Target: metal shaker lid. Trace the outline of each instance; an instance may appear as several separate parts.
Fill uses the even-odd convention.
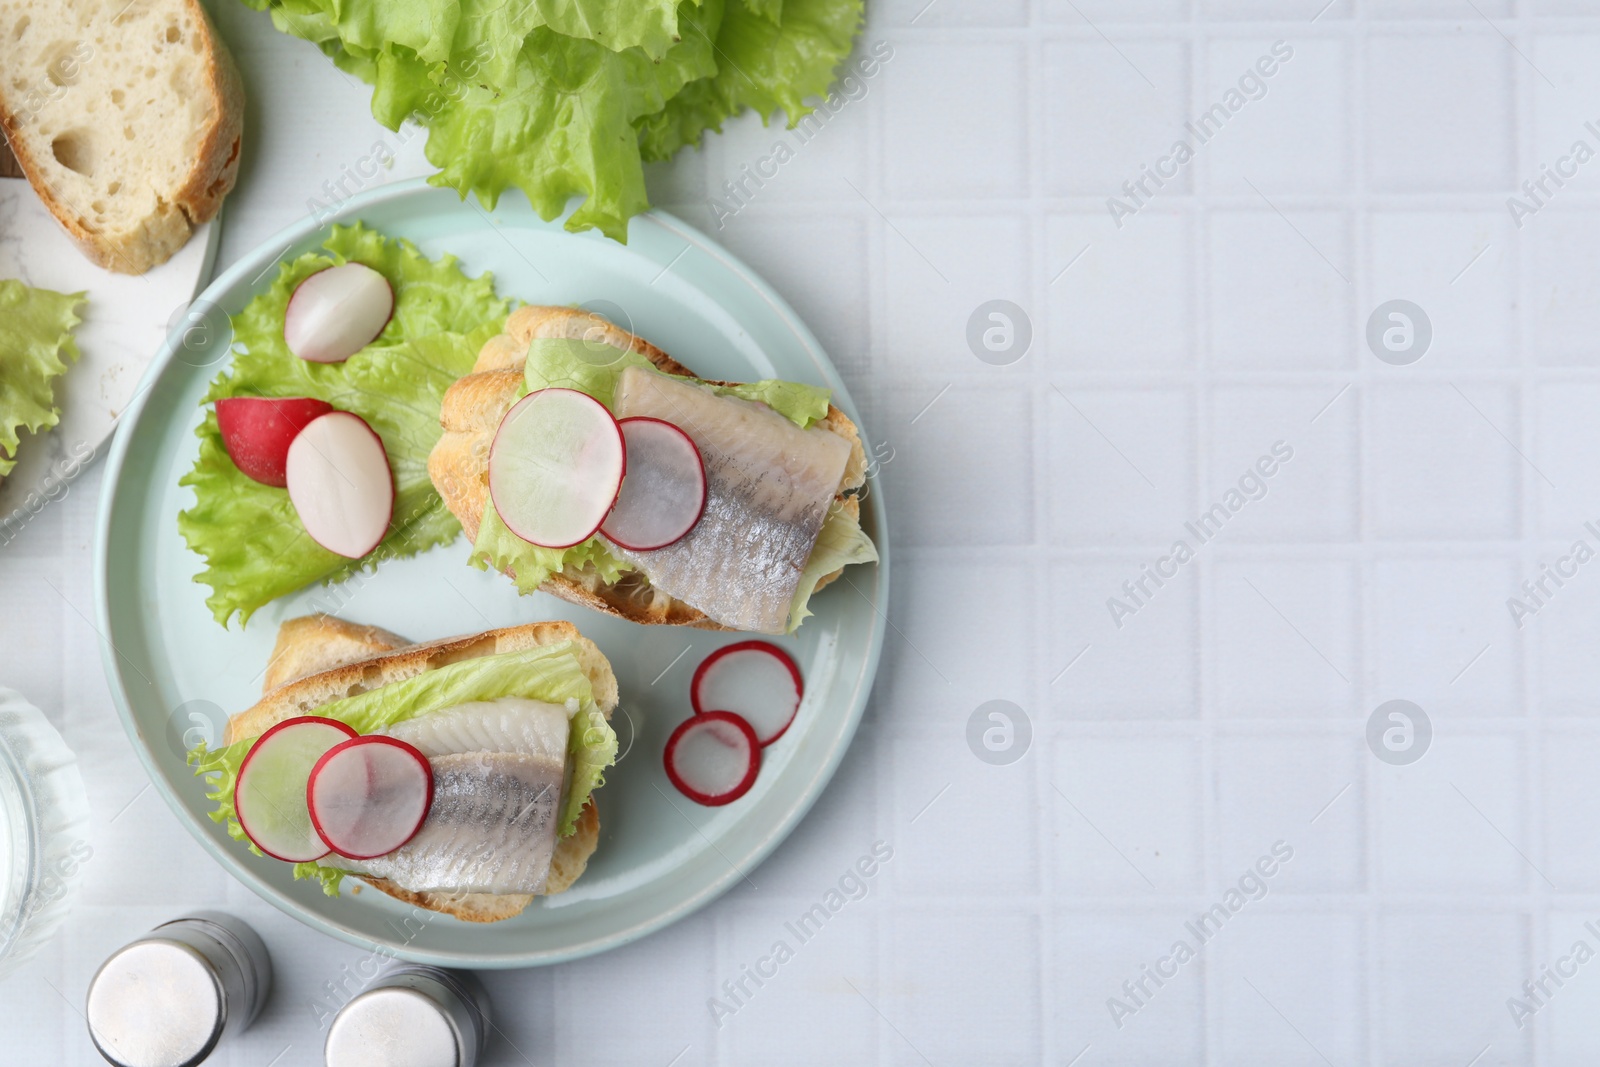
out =
[[[488,1002],[480,985],[469,975],[420,966],[401,967],[378,980],[378,984],[348,1002],[331,1025],[325,1045],[325,1061],[328,1067],[473,1067],[481,1050],[488,1017]]]
[[[271,961],[264,944],[250,926],[227,914],[203,912],[163,925],[112,955],[91,980],[85,1014],[92,1040],[105,1058],[117,1067],[191,1067],[202,1062],[221,1041],[250,1025],[261,1009],[271,983]]]
[[[90,986],[86,1013],[91,1036],[99,1052],[116,1067],[190,1067],[205,1060],[221,1038],[227,1019],[225,992],[214,966],[195,948],[172,939],[156,938],[137,941],[112,956],[97,973]]]

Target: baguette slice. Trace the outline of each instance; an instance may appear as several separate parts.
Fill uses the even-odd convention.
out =
[[[225,737],[227,743],[258,735],[282,719],[309,713],[327,701],[388,684],[461,659],[523,649],[570,639],[579,643],[579,659],[595,688],[596,702],[608,720],[617,702],[616,680],[604,656],[568,622],[537,623],[419,645],[380,628],[355,624],[322,614],[286,620],[280,628],[261,703],[230,718]],[[471,922],[495,922],[518,915],[534,900],[530,894],[432,893],[409,891],[385,879],[361,876],[363,881],[398,900]],[[558,841],[546,883],[546,895],[563,892],[581,875],[597,846],[600,824],[592,797],[580,816],[574,833]]]
[[[488,456],[498,426],[523,389],[527,348],[534,339],[569,339],[601,343],[642,355],[663,373],[694,377],[693,372],[658,348],[592,312],[567,307],[525,306],[510,314],[502,334],[484,343],[472,372],[457,381],[446,391],[440,415],[444,432],[429,456],[429,476],[446,505],[460,522],[469,541],[475,542],[488,498]],[[639,623],[681,625],[712,630],[727,630],[693,606],[655,589],[639,570],[626,573],[615,583],[602,582],[591,566],[580,571],[566,570],[551,575],[539,588],[574,604]],[[840,409],[831,405],[822,425],[850,441],[851,452],[836,504],[853,517],[859,517],[859,500],[853,491],[865,483],[867,461],[857,427]],[[842,574],[842,569],[825,576],[815,588],[821,589]]]
[[[245,99],[237,68],[197,0],[0,0],[0,124],[21,168],[47,207],[93,263],[117,273],[140,274],[166,261],[187,242],[195,228],[214,217],[237,175]]]

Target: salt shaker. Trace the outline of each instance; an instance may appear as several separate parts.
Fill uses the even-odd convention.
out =
[[[324,1053],[327,1067],[474,1067],[483,1048],[490,1023],[490,1007],[485,989],[471,974],[418,965],[401,965],[385,973],[368,989],[346,1003],[330,1026]]]
[[[191,1067],[204,1061],[220,1043],[248,1027],[259,1014],[271,984],[271,960],[259,936],[240,920],[221,913],[203,912],[164,924],[113,954],[91,980],[85,1015],[95,1047],[114,1067]]]

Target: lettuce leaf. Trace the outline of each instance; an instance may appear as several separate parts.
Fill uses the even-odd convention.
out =
[[[809,600],[823,577],[848,565],[878,562],[879,557],[873,543],[861,528],[858,517],[835,503],[831,508],[799,580],[787,625],[788,632],[793,633],[805,619],[813,614],[809,609]]]
[[[767,122],[777,108],[787,112],[791,126],[811,110],[806,99],[824,95],[862,20],[863,0],[481,0],[245,0],[252,7],[269,10],[278,29],[315,43],[338,67],[374,85],[373,114],[391,129],[414,117],[430,129],[425,155],[440,171],[430,180],[478,197],[490,208],[507,188],[521,188],[544,219],[560,216],[574,195],[585,199],[565,224],[572,231],[594,228],[625,241],[628,218],[648,208],[641,164],[667,158],[745,108],[755,108]]]
[[[78,312],[86,302],[83,292],[69,295],[42,289],[31,288],[16,280],[0,280],[0,385],[0,479],[12,472],[20,443],[19,428],[34,434],[58,425],[59,413],[54,397],[54,380],[67,371],[67,363],[78,358],[79,353],[71,331],[81,322]]]
[[[244,623],[257,608],[315,582],[339,582],[388,558],[408,556],[454,539],[461,529],[436,492],[426,470],[427,456],[441,434],[439,411],[445,389],[471,369],[482,342],[499,330],[508,304],[495,297],[490,276],[467,279],[452,256],[432,262],[411,245],[360,227],[335,227],[323,253],[309,253],[282,265],[277,281],[234,318],[235,350],[232,366],[214,381],[202,403],[232,396],[315,397],[363,417],[382,438],[396,481],[395,517],[382,544],[363,560],[348,560],[321,547],[308,537],[285,491],[257,483],[240,472],[228,457],[212,409],[197,429],[201,450],[194,466],[179,482],[195,490],[195,505],[179,515],[179,530],[190,548],[207,562],[196,580],[212,588],[207,604],[224,627],[236,612]],[[284,307],[298,282],[318,270],[349,261],[363,262],[386,276],[397,292],[394,317],[378,340],[342,364],[317,364],[295,358],[281,336]]]
[[[697,144],[706,129],[720,132],[723,121],[751,108],[768,124],[776,110],[784,110],[791,129],[815,109],[805,100],[827,95],[835,70],[848,54],[863,17],[864,0],[730,0],[715,37],[718,69],[712,77],[692,84],[638,124],[642,156],[648,161],[665,160],[687,145]]]
[[[429,181],[477,195],[491,210],[506,187],[520,187],[541,216],[548,220],[563,214],[571,196],[586,197],[564,224],[572,232],[596,227],[617,241],[625,241],[628,218],[648,208],[635,121],[662,108],[686,83],[715,74],[717,67],[711,43],[722,0],[707,0],[699,10],[691,0],[679,6],[679,20],[693,28],[659,60],[653,60],[639,47],[618,52],[590,40],[565,36],[545,26],[530,32],[507,79],[501,83],[456,79],[448,84],[452,91],[422,106],[430,133],[424,154],[440,171]],[[429,78],[443,88],[448,68],[430,72]],[[392,109],[380,118],[394,119]]]
[[[456,662],[386,686],[318,707],[317,715],[338,719],[364,734],[437,710],[464,703],[516,696],[559,704],[575,699],[580,704],[569,731],[568,765],[572,775],[558,833],[569,837],[590,794],[604,783],[604,770],[616,760],[617,738],[593,699],[593,689],[570,640],[536,648]],[[239,824],[234,803],[234,790],[241,765],[255,739],[246,739],[220,749],[207,749],[203,744],[189,753],[188,760],[195,774],[208,780],[207,798],[217,803],[209,817],[226,825],[229,836],[246,844],[254,854],[260,855]],[[332,896],[347,872],[317,863],[302,863],[294,867],[295,878],[316,878]]]
[[[549,549],[533,545],[511,532],[487,499],[470,560],[474,566],[512,575],[521,594],[533,593],[553,572],[580,572],[592,565],[603,582],[612,583],[634,566],[612,554],[599,536],[567,549]],[[527,355],[523,394],[548,387],[574,388],[595,397],[609,409],[614,407],[616,386],[624,369],[635,366],[660,374],[643,354],[581,339],[535,339]],[[831,391],[805,384],[774,380],[728,385],[701,384],[719,394],[765,403],[804,429],[827,415]],[[830,537],[832,548],[822,561],[849,556],[844,562],[876,561],[877,555],[853,518],[838,512],[827,521],[853,524],[853,536],[841,524]],[[790,622],[791,631],[807,615],[805,603],[819,579],[844,563],[835,563],[812,573],[818,555],[815,549],[802,578]],[[859,542],[864,541],[871,560],[852,558],[863,555]],[[698,379],[671,375],[690,382]]]

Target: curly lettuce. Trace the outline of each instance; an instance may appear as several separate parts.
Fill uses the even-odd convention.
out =
[[[319,706],[316,715],[340,720],[364,735],[425,714],[464,703],[518,697],[562,705],[575,700],[579,709],[570,722],[567,761],[572,776],[560,813],[559,836],[570,836],[590,795],[604,783],[604,770],[615,762],[619,741],[594,699],[593,686],[582,668],[573,642],[566,641],[519,651],[470,659],[433,669],[408,679]],[[200,745],[189,753],[188,760],[196,775],[207,779],[207,798],[217,803],[209,818],[225,825],[229,836],[247,845],[253,854],[263,855],[249,840],[237,818],[234,792],[242,762],[254,743],[253,737],[216,750]],[[294,865],[295,879],[314,878],[333,896],[348,872],[313,861]]]
[[[55,382],[80,355],[71,331],[80,323],[79,312],[85,303],[85,293],[67,294],[27,286],[19,281],[0,280],[0,375],[0,479],[14,470],[21,429],[35,434],[58,425],[60,412],[54,397]]]
[[[179,482],[195,491],[195,505],[178,515],[179,529],[189,547],[207,562],[196,580],[212,588],[206,604],[224,627],[236,613],[244,623],[262,605],[312,584],[341,581],[388,558],[408,556],[456,539],[461,529],[435,490],[426,468],[428,454],[440,436],[439,412],[445,390],[471,369],[483,341],[498,332],[509,305],[495,295],[491,276],[468,278],[452,256],[430,261],[408,242],[390,239],[360,225],[335,228],[323,249],[282,264],[277,280],[233,319],[235,352],[231,366],[213,382],[202,404],[233,396],[313,397],[363,417],[382,438],[396,482],[394,518],[385,540],[366,558],[351,561],[316,544],[305,531],[285,490],[258,484],[239,471],[225,451],[213,407],[197,429],[201,449],[194,466]],[[318,270],[352,261],[364,263],[387,277],[396,292],[393,320],[373,343],[343,363],[315,364],[292,356],[283,340],[283,312],[297,284]]]
[[[270,13],[278,29],[312,42],[341,69],[373,85],[372,114],[392,130],[413,117],[429,129],[425,155],[439,171],[431,180],[492,205],[506,189],[519,187],[546,220],[563,214],[572,196],[584,199],[564,224],[572,231],[594,228],[622,242],[629,218],[648,208],[642,163],[666,158],[745,109],[755,109],[766,122],[781,108],[792,127],[813,109],[807,100],[825,96],[862,22],[862,0],[443,0],[243,0]]]

